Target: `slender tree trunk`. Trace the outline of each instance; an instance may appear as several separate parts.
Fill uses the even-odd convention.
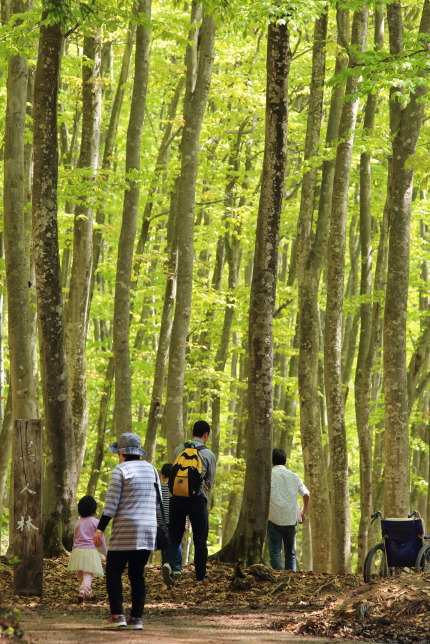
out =
[[[139,183],[136,179],[140,166],[141,137],[145,111],[149,66],[150,32],[148,25],[151,14],[151,0],[139,0],[137,10],[142,16],[142,23],[137,26],[134,79],[129,125],[127,133],[126,160],[126,176],[127,188],[124,194],[122,221],[118,252],[115,292],[113,331],[113,345],[115,380],[115,397],[114,422],[116,434],[132,431],[132,378],[130,360],[129,331],[130,321],[130,296],[134,246],[137,223],[137,215],[139,200]]]
[[[13,426],[12,417],[12,393],[10,387],[9,390],[0,429],[0,443],[3,447],[0,451],[0,517],[2,517],[3,513],[8,473],[8,467],[12,449],[12,430]],[[11,513],[9,513],[9,519],[12,520],[11,517]]]
[[[327,573],[330,569],[330,554],[331,550],[328,488],[324,463],[319,402],[318,375],[320,326],[319,321],[318,294],[319,283],[324,260],[328,233],[328,218],[327,199],[331,182],[327,166],[323,171],[324,191],[322,185],[316,233],[315,238],[313,232],[313,219],[317,173],[312,165],[303,177],[297,236],[297,267],[299,310],[298,314],[299,342],[298,376],[300,411],[300,426],[306,484],[312,494],[312,507],[310,515],[313,539],[314,571]],[[312,159],[318,153],[321,127],[325,70],[325,46],[328,16],[325,12],[315,23],[314,36],[312,76],[305,147],[305,161]],[[329,141],[337,136],[338,121],[337,114],[339,89],[333,95],[329,118],[327,137]]]
[[[84,62],[82,69],[83,99],[82,135],[78,168],[87,172],[85,196],[75,210],[73,241],[73,258],[65,325],[66,333],[66,346],[71,397],[72,413],[77,463],[76,479],[74,490],[76,490],[84,457],[88,417],[86,366],[86,348],[92,267],[93,215],[92,194],[95,171],[98,167],[101,111],[101,86],[100,77],[101,55],[101,35],[98,31],[94,36],[85,37],[83,50]]]
[[[360,519],[358,539],[358,558],[357,569],[361,570],[364,563],[364,559],[369,548],[368,529],[372,512],[372,435],[369,423],[371,379],[374,360],[374,346],[371,346],[372,332],[372,305],[370,299],[372,291],[372,257],[373,253],[372,240],[371,191],[371,153],[365,150],[360,157],[360,253],[361,257],[360,284],[360,296],[369,298],[360,304],[360,333],[355,378],[355,412],[360,454]],[[365,141],[369,141],[373,133],[377,102],[377,94],[370,94],[366,101],[363,126]],[[383,34],[384,16],[382,7],[376,3],[374,17],[374,44],[377,51],[382,48],[384,38]]]
[[[4,218],[4,237],[8,299],[8,337],[13,407],[13,419],[29,419],[36,418],[37,410],[37,392],[34,377],[34,339],[32,331],[33,316],[31,311],[30,290],[30,261],[28,251],[28,230],[26,226],[25,209],[27,194],[27,185],[25,181],[25,129],[28,74],[27,60],[16,54],[9,59],[8,70],[6,121],[4,144],[4,191],[3,196]],[[13,14],[25,12],[26,5],[18,0],[14,0],[11,7]]]
[[[105,438],[108,412],[111,397],[112,383],[114,376],[114,361],[112,355],[108,360],[106,371],[105,380],[100,398],[99,412],[97,422],[97,439],[92,467],[87,487],[87,495],[94,496],[97,486],[103,461],[104,454],[106,449]]]
[[[33,221],[33,243],[35,262],[41,374],[44,407],[46,467],[45,471],[44,522],[44,547],[46,556],[57,556],[63,552],[62,543],[64,528],[69,522],[75,492],[72,488],[76,481],[76,461],[66,360],[63,321],[63,309],[58,241],[57,208],[58,155],[57,146],[57,106],[58,82],[63,39],[59,24],[42,22],[50,16],[47,9],[42,16],[35,80],[34,109],[34,168],[32,213]]]
[[[177,245],[176,224],[177,202],[177,188],[172,192],[167,232],[168,257],[166,271],[166,283],[155,365],[150,407],[148,417],[144,448],[147,453],[147,460],[152,462],[155,455],[157,431],[161,416],[161,403],[165,381],[165,372],[169,350],[176,290],[177,266]]]
[[[246,440],[246,463],[245,484],[241,511],[235,534],[229,544],[223,549],[221,557],[223,561],[235,561],[240,557],[246,566],[260,561],[267,524],[270,491],[273,408],[273,344],[272,329],[278,268],[278,247],[279,227],[285,181],[288,113],[288,80],[291,56],[287,16],[284,21],[270,24],[268,30],[267,57],[266,122],[265,146],[261,189],[256,234],[253,275],[251,285],[248,340],[249,359],[248,400],[249,411]],[[260,473],[260,485],[255,487],[255,472],[257,468]]]
[[[207,102],[211,81],[214,56],[215,24],[211,16],[204,15],[198,34],[198,45],[190,46],[187,59],[187,85],[184,109],[184,126],[181,144],[181,171],[178,184],[177,219],[176,227],[178,251],[177,294],[170,346],[166,401],[166,417],[168,458],[171,457],[174,447],[183,440],[183,395],[186,347],[190,319],[193,277],[194,243],[194,210],[200,133]],[[188,59],[198,53],[198,62],[197,67]],[[199,7],[193,3],[193,19],[199,16],[196,11]]]
[[[410,227],[413,174],[413,168],[407,163],[415,151],[423,117],[424,105],[422,99],[426,92],[425,83],[418,83],[415,93],[411,95],[409,101],[397,111],[397,122],[392,147],[392,183],[389,207],[389,218],[390,226],[388,260],[388,274],[384,321],[384,383],[385,405],[385,512],[387,516],[402,516],[408,514],[410,497],[408,409],[406,365],[406,319],[409,277]],[[397,2],[387,6],[391,53],[396,54],[402,47],[402,6]],[[420,34],[430,34],[430,2],[425,0],[420,27]]]
[[[123,55],[120,74],[110,116],[109,123],[105,137],[102,165],[102,170],[106,172],[110,171],[112,165],[115,142],[118,128],[118,124],[125,91],[125,87],[128,79],[131,60],[136,29],[135,25],[131,24],[128,29]],[[92,295],[94,287],[95,275],[99,262],[102,245],[103,234],[102,232],[105,221],[105,207],[97,209],[96,218],[97,227],[93,229],[93,254],[91,288],[90,301],[92,300]]]
[[[328,250],[328,276],[324,342],[324,370],[328,420],[331,464],[332,502],[332,540],[333,544],[332,563],[334,573],[348,572],[350,568],[350,527],[347,447],[344,414],[344,397],[342,383],[341,360],[341,343],[346,227],[347,204],[353,142],[358,104],[358,98],[353,98],[344,103],[339,130],[340,143],[337,149],[335,172],[336,180],[334,184]],[[353,17],[351,46],[354,50],[363,51],[367,33],[367,9],[363,6],[362,10],[355,12]],[[346,96],[353,96],[357,93],[358,77],[349,75],[346,86]],[[351,60],[350,65],[356,64]]]

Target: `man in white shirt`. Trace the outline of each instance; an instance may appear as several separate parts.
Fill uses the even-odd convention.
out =
[[[283,450],[275,448],[272,453],[272,465],[271,488],[268,523],[268,543],[271,567],[280,570],[284,569],[282,558],[282,544],[284,547],[285,569],[296,571],[295,538],[298,523],[303,524],[310,497],[310,493],[298,475],[289,470],[285,467],[286,459],[286,454]],[[298,503],[298,494],[303,498],[303,505],[301,510]]]

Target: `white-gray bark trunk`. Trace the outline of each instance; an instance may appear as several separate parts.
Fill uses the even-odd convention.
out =
[[[342,344],[341,340],[346,234],[346,223],[349,182],[353,142],[358,104],[358,98],[353,97],[344,103],[339,129],[339,137],[341,141],[337,149],[335,172],[336,180],[333,189],[332,207],[328,248],[328,272],[324,343],[324,375],[327,407],[331,464],[332,534],[332,565],[334,573],[348,572],[350,568],[350,523],[349,506],[348,463],[344,411],[344,399],[341,364]],[[351,46],[354,50],[363,51],[367,33],[367,8],[363,7],[353,15]],[[346,85],[346,96],[352,96],[356,94],[359,79],[355,76],[349,76]],[[350,66],[356,61],[350,60]]]
[[[132,378],[130,360],[129,331],[130,321],[130,300],[134,245],[135,241],[139,200],[139,183],[135,178],[140,169],[141,137],[145,110],[149,68],[150,30],[146,25],[149,23],[151,14],[151,0],[139,0],[137,11],[145,17],[145,25],[139,23],[136,33],[136,43],[134,80],[126,149],[126,176],[127,188],[124,193],[122,221],[118,252],[115,292],[113,331],[113,344],[115,379],[115,398],[114,421],[116,435],[132,431]]]
[[[184,108],[184,127],[181,145],[181,171],[178,184],[177,219],[176,225],[178,250],[177,294],[170,346],[166,400],[166,418],[168,457],[172,455],[174,447],[183,440],[183,396],[186,346],[190,320],[193,279],[194,245],[194,210],[200,134],[211,82],[214,57],[214,47],[216,26],[211,16],[204,16],[198,35],[198,46],[189,47],[187,59],[198,53],[198,61],[197,66],[187,61],[187,87]]]
[[[384,383],[385,405],[385,516],[405,516],[409,511],[410,478],[409,465],[408,404],[406,366],[406,318],[409,280],[410,235],[411,202],[412,198],[413,168],[409,167],[408,161],[415,151],[423,117],[424,105],[422,99],[427,91],[424,83],[417,85],[416,93],[412,94],[408,103],[396,108],[396,126],[392,147],[392,184],[389,205],[389,218],[390,226],[388,260],[388,274],[384,321]],[[390,45],[397,54],[401,37],[402,17],[400,5],[396,3],[387,7],[389,19]],[[430,34],[430,3],[425,0],[419,33]]]

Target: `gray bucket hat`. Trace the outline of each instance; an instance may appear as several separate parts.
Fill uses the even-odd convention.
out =
[[[120,437],[118,441],[116,441],[109,446],[109,451],[114,452],[118,454],[126,454],[133,455],[146,456],[146,452],[141,448],[141,439],[137,434],[133,433],[123,433]]]

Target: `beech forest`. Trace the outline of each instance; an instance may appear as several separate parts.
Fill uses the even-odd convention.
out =
[[[45,557],[57,557],[71,548],[77,501],[85,493],[96,497],[101,512],[111,469],[118,463],[107,447],[124,432],[138,432],[149,460],[159,471],[200,418],[211,425],[209,445],[218,460],[217,479],[210,498],[209,550],[224,562],[251,565],[264,559],[273,446],[286,450],[288,468],[300,475],[310,492],[309,518],[298,532],[298,569],[342,573],[361,569],[366,552],[380,539],[379,523],[371,525],[371,514],[378,510],[386,517],[405,517],[416,509],[430,526],[429,463],[430,431],[430,257],[429,146],[430,0],[288,0],[104,0],[2,0],[0,39],[0,111],[2,211],[0,277],[0,554],[13,550],[14,516],[12,476],[15,420],[43,419],[43,537]]]

